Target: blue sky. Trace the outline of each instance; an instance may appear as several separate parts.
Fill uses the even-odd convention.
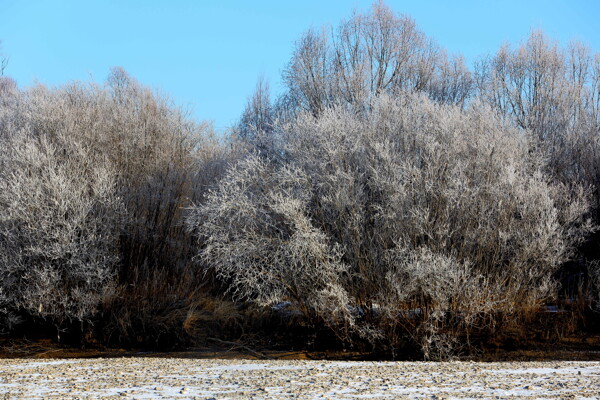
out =
[[[2,43],[2,53],[11,58],[5,74],[15,78],[21,87],[30,86],[35,80],[51,85],[58,85],[71,80],[105,80],[111,66],[122,66],[140,81],[171,96],[176,103],[189,109],[197,120],[213,120],[217,129],[223,129],[235,122],[241,113],[247,98],[252,92],[259,74],[268,79],[274,92],[281,90],[280,76],[291,55],[294,41],[308,28],[329,25],[335,26],[355,9],[366,10],[372,0],[230,1],[160,1],[144,0],[70,1],[0,0],[0,39]],[[412,16],[423,31],[451,52],[461,52],[470,63],[481,56],[495,52],[503,42],[517,43],[525,39],[531,29],[540,29],[564,43],[573,38],[588,44],[596,53],[600,51],[600,0],[471,0],[467,1],[415,0],[387,0],[386,4],[395,11]]]

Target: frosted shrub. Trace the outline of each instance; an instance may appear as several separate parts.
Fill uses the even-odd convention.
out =
[[[235,298],[254,301],[262,305],[272,305],[291,300],[309,318],[322,317],[329,321],[347,316],[348,299],[340,283],[348,267],[340,260],[341,254],[336,244],[330,242],[324,232],[314,225],[306,212],[311,193],[311,185],[303,171],[291,168],[277,168],[257,156],[249,156],[234,168],[220,181],[218,189],[207,194],[205,203],[194,209],[188,217],[187,223],[207,245],[200,257],[206,264],[215,269],[218,277],[229,283],[229,289]]]
[[[0,188],[0,241],[4,302],[8,309],[46,318],[59,325],[64,321],[90,319],[99,307],[103,308],[106,335],[125,342],[137,328],[157,337],[172,329],[180,330],[199,290],[201,277],[191,273],[192,241],[183,226],[183,209],[190,202],[201,198],[205,189],[223,169],[232,151],[225,148],[211,133],[211,125],[194,123],[166,98],[139,84],[122,69],[114,68],[105,85],[75,82],[56,88],[48,88],[40,84],[22,92],[8,80],[0,81]],[[183,318],[159,319],[154,316],[170,311]]]
[[[368,107],[372,110],[361,117],[341,108],[326,109],[316,118],[310,113],[300,114],[295,121],[276,130],[277,156],[272,162],[250,157],[231,170],[203,205],[197,206],[187,224],[208,241],[200,256],[241,297],[263,303],[291,301],[303,308],[306,316],[316,314],[330,320],[379,345],[398,347],[406,336],[420,345],[426,357],[442,357],[455,353],[473,329],[493,329],[499,316],[514,315],[539,306],[554,294],[553,274],[589,227],[581,220],[588,208],[585,193],[551,183],[544,171],[544,162],[531,145],[527,133],[511,127],[487,108],[477,103],[464,112],[457,107],[436,105],[422,95],[404,94],[395,99],[380,96]],[[325,288],[334,295],[322,295]]]
[[[564,47],[541,32],[533,31],[518,47],[502,46],[494,56],[480,63],[477,73],[477,79],[480,96],[493,107],[520,127],[530,130],[537,139],[538,146],[548,159],[547,168],[555,179],[568,185],[579,184],[591,188],[591,210],[597,224],[600,218],[600,134],[600,53],[594,54],[591,49],[580,43],[572,42]],[[598,259],[599,237],[597,233],[588,237],[588,243],[582,246],[576,259],[561,270],[563,288],[560,294],[570,298],[578,296],[581,300],[595,302],[593,298],[584,299],[576,287],[593,285],[594,270],[590,270],[591,275],[586,274],[588,260]]]
[[[95,158],[91,151],[59,132],[51,139],[45,135],[35,135],[26,128],[17,135],[2,143],[2,169],[0,173],[0,285],[6,306],[11,310],[47,319],[58,326],[68,321],[85,321],[92,317],[101,301],[114,289],[116,269],[118,261],[118,237],[124,209],[121,200],[115,193],[115,171]]]

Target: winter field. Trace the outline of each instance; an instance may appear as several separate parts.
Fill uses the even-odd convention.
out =
[[[168,358],[99,358],[98,359],[54,360],[6,359],[0,360],[0,392],[5,399],[23,398],[32,399],[117,398],[155,399],[159,398],[238,399],[307,399],[324,398],[341,399],[380,398],[384,399],[451,398],[593,399],[600,398],[600,362],[509,362],[487,363],[465,362],[365,362],[217,360]]]

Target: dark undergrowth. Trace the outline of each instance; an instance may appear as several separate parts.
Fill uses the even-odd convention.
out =
[[[114,322],[98,321],[94,324],[73,323],[57,328],[41,319],[28,320],[9,334],[0,335],[0,356],[10,358],[59,358],[145,356],[164,357],[267,359],[305,359],[414,361],[423,360],[423,355],[407,335],[403,347],[391,349],[381,343],[376,344],[354,339],[344,343],[324,324],[306,324],[304,320],[271,309],[266,311],[249,304],[236,304],[230,301],[206,297],[194,304],[185,317],[168,317],[172,328],[155,337],[150,336],[166,326],[164,315],[159,314],[153,319],[139,322],[149,336],[141,337],[141,328],[132,323],[130,327],[136,327],[136,335],[120,341],[106,333],[115,333]],[[454,360],[493,361],[593,360],[600,360],[600,313],[589,308],[580,308],[578,304],[571,303],[563,308],[534,314],[517,324],[504,326],[497,331],[460,339],[472,343],[471,350],[453,356]],[[171,314],[174,304],[169,307]]]

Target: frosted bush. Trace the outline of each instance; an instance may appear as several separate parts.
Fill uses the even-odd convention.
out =
[[[290,168],[277,168],[258,156],[249,156],[230,170],[220,183],[218,189],[207,194],[205,203],[192,210],[187,219],[188,226],[196,232],[206,246],[200,257],[205,263],[216,270],[217,276],[229,284],[229,289],[237,299],[254,301],[263,305],[271,305],[290,300],[308,317],[316,317],[315,310],[328,309],[321,316],[327,320],[347,316],[345,292],[339,285],[348,267],[340,261],[341,255],[335,243],[330,243],[324,232],[314,225],[306,212],[307,204],[310,199],[310,182],[301,170]],[[319,300],[328,299],[326,305]]]
[[[65,321],[87,321],[95,312],[99,304],[114,288],[118,251],[119,229],[123,215],[123,204],[115,192],[115,171],[101,162],[86,148],[59,133],[52,139],[44,135],[35,135],[25,127],[19,134],[2,143],[2,170],[0,174],[0,282],[5,304],[12,310],[47,319],[59,326]]]
[[[155,315],[171,309],[178,315],[186,315],[176,307],[191,307],[201,285],[190,271],[193,247],[191,239],[183,227],[184,206],[201,197],[214,178],[220,174],[233,151],[226,149],[211,133],[210,124],[196,124],[166,98],[141,85],[120,68],[114,68],[105,85],[75,82],[54,89],[39,85],[21,91],[6,77],[0,83],[0,265],[6,310],[24,314],[26,318],[42,317],[58,326],[67,321],[94,320],[95,312],[102,306],[109,331],[126,340],[132,330],[130,320],[159,336],[170,329],[183,329],[165,325],[149,326]],[[120,320],[124,315],[134,315],[126,322]],[[173,284],[183,279],[188,280],[185,285]]]
[[[496,315],[517,315],[524,310],[538,307],[554,294],[553,274],[590,227],[582,218],[588,209],[586,193],[554,184],[544,171],[544,160],[535,150],[527,133],[510,126],[484,105],[474,103],[466,112],[457,107],[437,105],[422,95],[404,94],[394,99],[380,95],[370,106],[371,111],[360,117],[342,108],[325,108],[317,118],[307,112],[275,131],[275,155],[270,161],[251,156],[235,167],[188,220],[188,226],[208,241],[199,256],[241,297],[262,303],[292,301],[302,307],[306,316],[316,314],[356,333],[371,335],[372,342],[396,347],[408,334],[430,358],[458,350],[450,345],[474,330],[494,329]],[[448,337],[449,348],[439,341]]]

